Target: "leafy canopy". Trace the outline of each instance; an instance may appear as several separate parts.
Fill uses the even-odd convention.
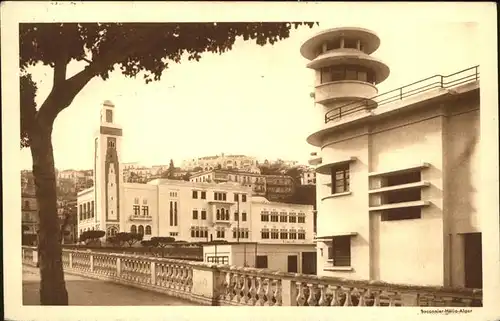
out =
[[[242,36],[244,40],[254,40],[256,44],[263,46],[289,37],[290,30],[304,24],[312,27],[315,23],[257,22],[240,22],[236,23],[26,23],[20,24],[20,65],[22,73],[21,82],[21,147],[29,146],[29,134],[36,121],[37,113],[34,101],[36,91],[36,87],[27,71],[29,66],[41,64],[54,68],[54,81],[52,90],[45,102],[57,103],[58,107],[48,112],[47,120],[53,120],[61,110],[69,106],[76,95],[92,78],[97,76],[105,80],[115,68],[119,68],[122,74],[128,77],[135,77],[141,72],[146,83],[160,80],[164,70],[168,68],[170,62],[179,63],[186,52],[188,60],[199,60],[203,52],[223,53],[231,49],[237,38]],[[84,69],[70,78],[66,79],[66,68],[70,61],[86,62]],[[44,102],[39,111],[44,109]]]

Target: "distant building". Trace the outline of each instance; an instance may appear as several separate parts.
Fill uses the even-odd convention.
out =
[[[21,223],[23,227],[23,234],[37,234],[38,226],[39,222],[38,207],[35,193],[35,189],[34,180],[31,174],[22,179],[21,188],[22,186],[21,195]]]
[[[182,165],[182,169],[188,171],[193,171],[196,169],[200,169],[200,171],[210,171],[215,169],[236,170],[242,170],[249,171],[255,173],[259,173],[257,166],[257,161],[255,157],[253,157],[242,155],[226,155],[222,153],[221,155],[209,156],[187,160],[184,161]]]
[[[167,179],[154,179],[146,184],[128,183],[123,181],[123,165],[119,162],[122,140],[122,128],[114,122],[114,105],[106,100],[101,109],[101,125],[95,140],[95,151],[94,186],[78,193],[78,234],[88,230],[98,229],[106,232],[106,237],[112,236],[119,232],[135,232],[143,234],[146,240],[154,236],[170,236],[178,240],[193,242],[213,240],[239,241],[266,240],[271,243],[313,243],[313,206],[300,206],[288,204],[253,202],[251,187],[237,182],[215,182],[216,177],[209,182],[191,182]],[[286,221],[274,221],[274,211],[279,211],[281,217],[287,217]],[[269,221],[262,220],[262,209],[269,211]],[[275,227],[282,233],[276,238],[274,232]],[[269,228],[270,235],[262,234],[264,228]],[[288,216],[293,217],[292,221],[288,221]],[[256,211],[251,210],[255,204]]]
[[[293,194],[294,190],[294,183],[291,177],[283,175],[263,175],[255,173],[241,171],[216,169],[197,173],[190,176],[190,182],[233,182],[252,188],[252,194],[256,196],[265,196],[270,200],[276,201],[285,199]]]
[[[301,185],[315,185],[316,183],[316,173],[314,169],[308,169],[301,172]]]

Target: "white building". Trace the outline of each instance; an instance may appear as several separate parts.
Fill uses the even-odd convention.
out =
[[[307,169],[302,171],[301,176],[301,185],[315,185],[316,183],[316,173],[314,169],[309,168]]]
[[[95,229],[106,231],[106,236],[111,236],[121,231],[142,233],[146,239],[155,236],[171,236],[178,240],[193,242],[198,241],[222,240],[231,241],[254,241],[281,244],[288,243],[313,244],[313,210],[312,206],[277,203],[270,203],[261,198],[254,202],[251,188],[234,182],[217,183],[213,182],[190,182],[177,180],[155,179],[146,184],[128,183],[123,182],[121,158],[122,128],[114,122],[114,105],[107,100],[102,107],[100,128],[95,137],[95,186],[78,193],[78,232]],[[285,221],[274,221],[274,211],[285,217]],[[261,220],[263,210],[270,212],[268,220]],[[274,237],[275,228],[285,235]]]
[[[317,129],[306,139],[310,144],[322,149],[309,162],[317,168],[317,194],[318,274],[353,279],[367,279],[391,282],[443,286],[482,287],[482,251],[478,207],[480,186],[478,172],[479,152],[477,147],[479,128],[479,78],[478,67],[473,67],[449,76],[436,76],[383,95],[377,95],[377,85],[389,76],[389,67],[371,55],[379,46],[380,40],[372,31],[358,28],[338,28],[324,31],[306,41],[301,48],[301,54],[310,61],[307,66],[315,73],[315,99],[318,115]]]
[[[209,171],[215,169],[242,170],[248,171],[256,173],[261,173],[257,167],[257,161],[255,157],[253,157],[242,155],[225,155],[223,152],[221,155],[209,156],[187,160],[183,161],[182,169],[188,171],[192,171],[197,168],[201,168],[201,171]]]
[[[263,268],[284,272],[310,274],[316,274],[316,248],[314,244],[282,244],[278,245],[272,244],[265,244],[254,242],[235,243],[208,245],[203,245],[203,261],[209,263],[215,263],[246,267]]]

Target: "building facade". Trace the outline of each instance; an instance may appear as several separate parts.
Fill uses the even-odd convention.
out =
[[[30,173],[26,173],[21,175],[21,218],[22,230],[23,234],[37,234],[38,227],[39,221],[38,208],[35,191],[35,187],[33,175]]]
[[[376,85],[389,77],[389,67],[371,55],[379,46],[380,40],[372,31],[358,28],[338,28],[324,31],[306,41],[301,48],[302,55],[310,61],[307,66],[315,72],[315,99],[318,116],[317,129],[306,139],[311,145],[321,148],[321,152],[311,158],[309,164],[316,166],[317,210],[318,274],[354,279],[369,279],[389,282],[449,286],[482,287],[481,231],[477,209],[480,186],[478,173],[479,93],[479,75],[477,66],[449,76],[439,76],[378,96]]]
[[[119,232],[135,232],[143,234],[145,240],[155,236],[169,236],[181,241],[198,242],[214,240],[224,240],[230,242],[258,241],[274,243],[312,243],[313,235],[313,207],[309,206],[270,203],[262,205],[261,199],[253,203],[251,185],[232,180],[221,180],[216,177],[197,182],[163,179],[154,179],[145,184],[123,182],[123,165],[121,161],[122,128],[114,122],[114,105],[107,100],[102,107],[100,128],[94,140],[95,148],[95,186],[78,193],[78,234],[88,230],[102,230],[106,232],[106,237],[112,236]],[[271,224],[266,221],[261,221],[261,211],[263,207],[272,213],[276,211],[286,214],[287,220]],[[280,230],[286,229],[287,239],[280,238],[262,237],[262,230],[266,228],[271,229],[279,225]],[[288,216],[295,218],[289,221]]]
[[[253,157],[242,155],[225,155],[223,152],[221,155],[209,156],[193,159],[183,161],[182,169],[188,171],[194,171],[195,169],[199,169],[206,172],[216,169],[239,170],[243,170],[252,172],[259,173],[257,166],[257,161],[255,157]]]
[[[311,169],[309,168],[301,172],[301,185],[315,185],[316,183],[316,173],[314,169]]]
[[[295,189],[295,185],[291,177],[284,175],[265,175],[243,171],[216,169],[211,170],[196,173],[190,176],[190,182],[235,182],[243,186],[251,187],[253,196],[264,196],[270,200],[277,201],[283,200],[293,195]]]

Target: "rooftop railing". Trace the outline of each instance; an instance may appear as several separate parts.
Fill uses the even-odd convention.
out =
[[[449,288],[434,286],[424,286],[393,284],[377,281],[355,280],[283,272],[247,267],[238,267],[208,263],[125,254],[69,250],[63,248],[62,255],[64,272],[91,278],[120,283],[185,299],[204,305],[257,306],[408,306],[457,307],[482,306],[482,291],[477,289]],[[34,266],[38,261],[37,248],[23,246],[22,251],[22,264]]]
[[[479,80],[479,65],[447,75],[435,75],[404,86],[368,99],[358,100],[341,106],[330,111],[325,114],[325,124],[331,121],[339,120],[344,117],[358,112],[363,110],[370,109],[397,101],[425,92],[438,88],[448,89],[459,85]]]

